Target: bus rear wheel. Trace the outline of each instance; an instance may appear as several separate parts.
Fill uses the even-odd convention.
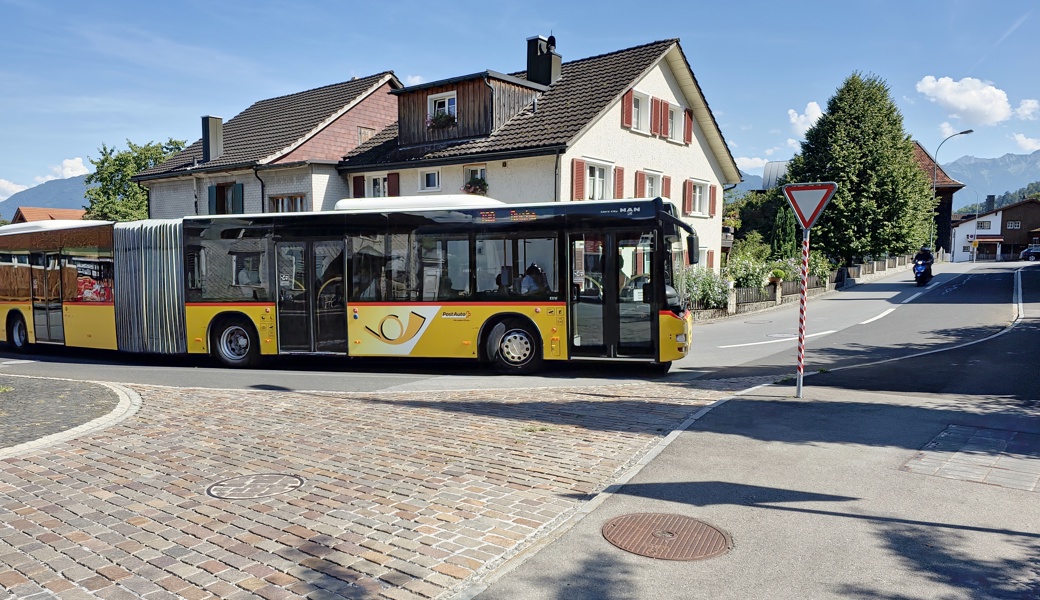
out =
[[[522,374],[533,373],[540,368],[542,361],[542,355],[538,336],[530,325],[526,324],[519,320],[512,319],[504,322],[505,332],[495,346],[489,349],[489,353],[494,362],[496,371],[503,374]]]
[[[257,362],[259,357],[259,338],[252,324],[243,318],[237,317],[230,317],[218,322],[213,326],[211,334],[211,355],[225,366],[238,368],[254,366]]]
[[[27,328],[23,317],[19,314],[13,314],[8,318],[7,327],[7,341],[10,348],[18,352],[23,352],[27,351],[29,345]]]

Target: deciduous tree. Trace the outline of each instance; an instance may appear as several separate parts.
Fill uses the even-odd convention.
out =
[[[147,195],[146,190],[130,179],[139,172],[162,163],[185,147],[185,141],[171,139],[163,144],[152,142],[140,146],[127,140],[128,149],[119,151],[104,144],[99,150],[100,156],[96,159],[89,159],[96,169],[85,180],[89,187],[86,193],[89,204],[85,218],[92,219],[124,221],[148,218]]]

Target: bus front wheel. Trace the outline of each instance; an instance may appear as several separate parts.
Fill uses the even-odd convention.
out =
[[[259,341],[258,336],[252,324],[243,318],[237,317],[223,319],[214,326],[211,333],[211,354],[222,364],[229,367],[249,367],[255,365],[259,357]]]
[[[19,314],[15,314],[8,318],[7,329],[7,339],[9,347],[18,352],[25,352],[29,345],[27,328],[23,317]]]
[[[531,326],[519,320],[512,319],[504,322],[505,332],[493,347],[489,349],[489,354],[493,360],[497,372],[504,374],[525,374],[537,371],[541,365],[542,359],[539,337]]]

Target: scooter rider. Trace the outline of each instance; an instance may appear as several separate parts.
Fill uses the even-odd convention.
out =
[[[914,257],[914,262],[921,261],[925,263],[926,270],[925,271],[925,277],[930,280],[933,276],[932,271],[932,265],[934,261],[934,258],[930,249],[926,246],[922,246],[918,252]]]

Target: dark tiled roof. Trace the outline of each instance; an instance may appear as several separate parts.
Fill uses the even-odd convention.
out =
[[[355,100],[389,75],[393,77],[392,72],[386,71],[375,75],[257,102],[223,124],[223,154],[208,163],[202,163],[202,140],[200,139],[162,164],[139,173],[136,177],[141,178],[175,174],[186,171],[198,160],[200,170],[242,165],[257,164],[260,160],[288,147],[298,141],[336,113]]]
[[[678,43],[678,39],[669,39],[584,59],[562,63],[560,78],[550,86],[549,90],[539,96],[536,109],[526,108],[489,136],[417,146],[397,147],[397,124],[387,128],[364,144],[345,156],[341,166],[347,168],[421,160],[447,159],[469,155],[502,152],[519,152],[566,145],[607,108],[640,76],[657,62],[671,48]],[[526,78],[526,71],[510,74],[519,78]]]
[[[959,189],[964,187],[964,183],[954,180],[945,173],[941,166],[936,164],[932,157],[923,147],[918,141],[914,140],[914,149],[915,159],[927,176],[930,183],[935,173],[935,188],[944,188],[955,187]]]

